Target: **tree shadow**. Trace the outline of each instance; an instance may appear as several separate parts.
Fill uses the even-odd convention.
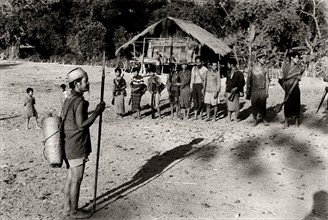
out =
[[[328,194],[327,192],[322,190],[317,192],[313,195],[313,205],[311,213],[304,217],[302,220],[312,220],[316,219],[317,220],[321,220],[328,219]]]
[[[20,63],[9,63],[1,64],[0,62],[0,69],[7,69],[14,66],[20,65]]]
[[[261,175],[265,170],[264,166],[261,165],[258,161],[253,159],[254,158],[258,157],[258,153],[260,146],[260,139],[253,138],[248,140],[237,145],[230,149],[234,156],[234,158],[238,163],[242,164],[245,170],[244,174],[247,176],[251,177]]]
[[[157,178],[177,164],[178,163],[174,163],[171,167],[168,166],[179,159],[178,164],[184,159],[198,152],[201,148],[194,150],[194,146],[200,144],[204,139],[202,138],[196,138],[189,143],[184,145],[181,145],[162,154],[159,153],[148,160],[146,164],[144,164],[138,172],[133,176],[131,180],[97,197],[97,205],[103,205],[98,211],[103,208],[109,204],[108,202],[112,199],[116,200],[125,196],[130,193],[147,184]],[[126,192],[129,192],[125,195],[121,195]],[[86,207],[90,204],[87,204],[83,207]],[[165,168],[169,167],[168,169]]]
[[[270,135],[260,138],[250,138],[246,141],[241,142],[230,149],[234,156],[233,157],[236,162],[242,165],[244,172],[245,176],[250,177],[258,176],[265,173],[266,169],[266,164],[263,164],[263,161],[256,159],[264,156],[260,154],[262,150],[266,148],[269,140],[273,142],[273,146],[277,148],[283,147],[284,150],[286,150],[286,161],[288,161],[291,167],[297,170],[299,166],[303,168],[303,170],[311,169],[319,166],[322,161],[318,160],[317,156],[314,154],[312,146],[310,146],[306,143],[297,140],[285,134],[275,132]],[[271,155],[266,155],[263,157],[268,157]],[[265,139],[268,142],[264,142]]]

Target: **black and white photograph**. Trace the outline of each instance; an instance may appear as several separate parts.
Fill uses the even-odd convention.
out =
[[[328,0],[0,0],[0,220],[59,220],[66,219],[164,220],[328,220]]]

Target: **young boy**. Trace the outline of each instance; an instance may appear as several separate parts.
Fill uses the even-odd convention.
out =
[[[160,105],[161,82],[161,81],[160,77],[155,74],[157,73],[151,73],[153,74],[149,77],[148,82],[147,88],[148,90],[151,94],[150,100],[150,104],[152,112],[152,117],[154,120],[155,116],[155,107],[157,110],[159,115],[159,119],[161,119],[161,113],[159,103]]]
[[[30,118],[33,117],[35,118],[36,125],[36,129],[40,129],[38,125],[38,120],[37,122],[38,116],[37,112],[34,106],[35,104],[35,98],[33,96],[33,89],[29,87],[30,88],[27,88],[26,92],[28,95],[26,97],[24,104],[24,106],[26,106],[25,110],[26,112],[27,121],[26,128],[27,130],[30,129],[29,124]]]
[[[218,66],[217,62],[213,61],[210,65],[209,68],[210,68],[207,72],[205,76],[205,89],[204,102],[206,105],[207,114],[207,118],[206,121],[210,121],[210,110],[211,106],[214,106],[214,112],[213,121],[216,121],[216,117],[218,108],[218,97],[221,87],[221,80],[220,73],[218,70]]]
[[[176,108],[176,117],[179,118],[180,110],[180,105],[179,101],[180,93],[180,81],[179,72],[173,70],[169,75],[167,79],[167,88],[169,96],[170,107],[171,111],[171,117],[173,120],[174,116],[174,108]]]
[[[188,119],[189,117],[191,103],[190,102],[190,88],[191,72],[187,67],[188,62],[187,60],[184,60],[180,61],[182,69],[179,73],[180,79],[180,105],[182,116],[180,116],[184,119]]]
[[[144,84],[144,80],[142,76],[140,74],[139,76],[139,71],[135,71],[132,79],[130,84],[131,88],[131,93],[132,111],[137,111],[136,116],[133,117],[136,118],[141,119],[141,115],[140,113],[141,109],[140,104],[142,95],[144,94],[147,88],[148,87]]]

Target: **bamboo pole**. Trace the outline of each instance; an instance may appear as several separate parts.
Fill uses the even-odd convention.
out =
[[[94,213],[96,209],[97,185],[98,179],[99,158],[100,154],[101,137],[102,119],[102,113],[101,112],[99,116],[99,120],[98,139],[97,151],[96,164],[95,177],[94,192],[93,211]],[[100,102],[103,102],[104,98],[104,93],[105,75],[105,51],[103,51],[103,55],[102,72],[101,91]]]

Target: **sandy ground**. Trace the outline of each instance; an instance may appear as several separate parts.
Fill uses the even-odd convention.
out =
[[[170,119],[166,89],[161,96],[165,118],[151,120],[150,109],[146,107],[149,97],[147,93],[143,98],[142,103],[145,107],[142,112],[143,116],[142,120],[135,120],[129,112],[125,118],[117,118],[111,100],[113,70],[106,69],[105,99],[107,107],[103,115],[103,128],[101,145],[98,187],[97,211],[90,219],[304,219],[328,219],[327,173],[328,139],[326,122],[323,112],[326,107],[326,101],[319,112],[315,114],[326,84],[319,78],[303,78],[300,84],[303,120],[299,129],[292,125],[287,129],[282,130],[283,113],[275,114],[273,110],[283,98],[283,91],[274,78],[270,85],[270,96],[268,100],[268,112],[270,119],[270,126],[266,127],[261,123],[256,127],[251,127],[250,102],[244,99],[241,100],[242,109],[239,123],[226,123],[225,118],[225,103],[219,105],[221,119],[216,122],[194,121]],[[1,151],[0,174],[1,194],[0,219],[61,219],[63,208],[63,187],[66,173],[64,168],[50,168],[43,156],[42,131],[33,129],[26,130],[23,114],[23,103],[26,87],[33,87],[36,100],[36,107],[41,119],[49,113],[57,113],[59,109],[59,85],[65,82],[66,73],[75,67],[70,65],[31,63],[10,63],[0,62],[1,84]],[[91,128],[93,151],[87,164],[86,171],[81,190],[80,206],[90,208],[89,204],[93,197],[94,180],[98,126],[98,119]],[[100,95],[101,67],[85,67],[91,82],[90,93],[85,95],[90,104],[90,111],[94,109],[99,100]],[[130,82],[131,74],[125,74],[126,81]],[[126,98],[126,110],[131,109]],[[220,93],[220,98],[224,103],[224,97]]]

